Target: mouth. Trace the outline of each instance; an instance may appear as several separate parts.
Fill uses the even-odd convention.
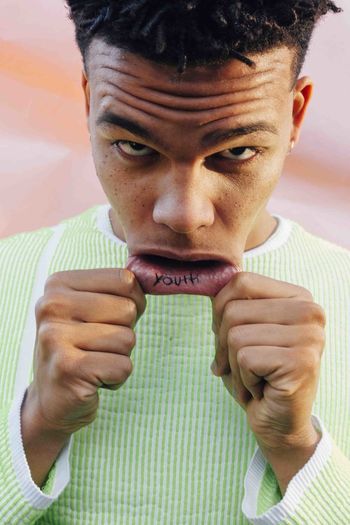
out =
[[[224,264],[223,261],[216,259],[204,259],[196,258],[192,259],[186,258],[172,258],[159,255],[145,254],[140,256],[144,261],[151,265],[160,266],[165,269],[171,271],[175,269],[188,268],[198,269],[198,271],[201,269],[208,269],[215,266]]]
[[[172,258],[164,255],[165,254],[146,253],[130,256],[127,263],[127,268],[134,273],[145,293],[155,295],[185,294],[200,295],[214,297],[230,280],[237,272],[241,271],[239,267],[222,259],[214,258],[210,255],[203,255],[203,259],[197,254],[188,255],[183,258],[177,254],[171,254]]]

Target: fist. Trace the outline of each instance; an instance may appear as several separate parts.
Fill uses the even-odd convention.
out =
[[[36,304],[36,316],[37,328],[34,359],[34,379],[27,392],[23,410],[47,429],[69,435],[93,421],[98,407],[98,388],[107,388],[115,391],[124,384],[132,372],[131,352],[135,344],[134,326],[145,308],[145,297],[132,273],[127,270],[117,269],[98,269],[96,270],[78,270],[55,273],[48,278],[43,295]]]
[[[216,340],[216,352],[213,373],[221,377],[226,388],[247,413],[248,423],[263,447],[268,448],[280,447],[283,443],[297,445],[305,441],[315,433],[311,423],[312,406],[317,392],[320,364],[325,342],[325,315],[323,309],[314,301],[311,293],[304,288],[256,274],[242,272],[235,275],[228,284],[212,301],[213,309],[213,328]]]

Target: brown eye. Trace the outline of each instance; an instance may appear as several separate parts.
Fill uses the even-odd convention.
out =
[[[258,152],[256,148],[250,147],[241,147],[237,148],[234,148],[226,150],[223,151],[217,154],[217,157],[222,158],[224,158],[230,160],[243,161],[252,159]]]
[[[154,150],[142,144],[136,142],[126,141],[121,140],[113,143],[122,153],[130,157],[140,157],[147,156],[155,152]]]

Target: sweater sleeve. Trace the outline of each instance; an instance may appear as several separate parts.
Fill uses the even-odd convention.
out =
[[[35,524],[38,519],[44,515],[47,510],[58,498],[70,481],[69,453],[72,440],[63,448],[50,471],[43,487],[39,488],[32,479],[26,458],[21,433],[21,407],[25,391],[23,391],[11,403],[1,408],[0,413],[0,521],[1,525],[28,525]]]
[[[245,480],[245,492],[242,509],[245,516],[253,525],[320,525],[335,524],[340,525],[349,523],[350,509],[350,461],[337,446],[318,418],[313,416],[314,425],[321,432],[322,437],[313,455],[303,468],[292,478],[282,499],[277,480],[272,469],[265,459],[260,449],[257,449],[248,468]]]

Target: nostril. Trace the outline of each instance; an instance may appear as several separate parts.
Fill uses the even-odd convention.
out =
[[[159,200],[156,204],[153,211],[153,219],[155,223],[165,225],[177,233],[188,234],[198,230],[199,228],[211,226],[214,222],[215,218],[214,208],[211,202],[205,199],[201,199],[200,197],[189,199],[188,196],[181,199],[173,195]]]

